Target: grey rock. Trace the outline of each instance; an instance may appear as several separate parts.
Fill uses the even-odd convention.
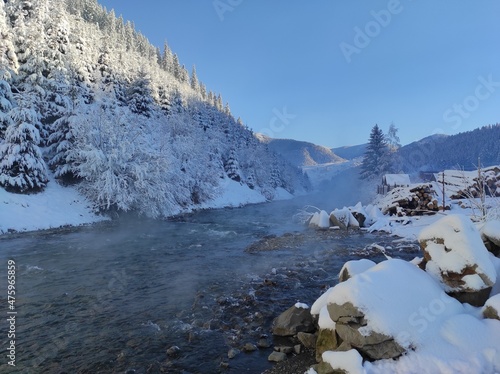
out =
[[[274,350],[278,352],[283,352],[281,353],[289,354],[293,352],[293,347],[285,346],[278,346],[274,347]]]
[[[309,309],[298,308],[293,306],[287,310],[274,320],[272,333],[275,335],[280,336],[291,336],[295,335],[300,332],[315,332],[315,327],[314,322]]]
[[[273,351],[269,356],[268,359],[268,361],[275,362],[280,362],[285,360],[287,356],[286,357],[286,353]]]
[[[497,310],[490,306],[488,306],[483,310],[483,314],[484,318],[491,319],[495,319],[500,320],[499,312]]]
[[[271,346],[269,342],[266,338],[262,338],[258,340],[257,347],[262,349],[269,348]]]
[[[252,352],[257,350],[257,346],[251,343],[247,343],[243,346],[242,351],[247,352]]]
[[[309,333],[302,332],[298,332],[297,337],[298,339],[305,348],[309,348],[311,349],[315,347],[316,345],[317,335]]]
[[[299,344],[298,344],[294,346],[294,353],[298,355],[299,354],[301,353],[301,348],[303,347]]]
[[[322,354],[326,351],[333,351],[337,349],[340,343],[335,331],[330,330],[326,329],[320,329],[316,342],[316,360],[321,363],[322,359]]]
[[[364,318],[364,314],[350,302],[348,302],[341,305],[335,304],[329,304],[327,307],[331,319],[336,322],[342,317],[348,317],[349,319],[354,318],[358,319]]]
[[[232,348],[228,351],[227,357],[228,356],[229,359],[232,359],[237,356],[240,352],[238,349]]]

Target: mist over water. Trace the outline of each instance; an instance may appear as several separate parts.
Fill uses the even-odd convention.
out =
[[[311,303],[324,291],[324,287],[334,285],[338,271],[346,259],[359,258],[357,250],[383,238],[367,234],[336,238],[319,235],[298,248],[287,248],[257,253],[247,253],[244,248],[266,236],[307,231],[304,227],[292,219],[293,215],[306,204],[332,209],[351,192],[332,189],[332,200],[321,201],[324,193],[291,200],[231,209],[198,212],[170,221],[123,219],[116,225],[91,227],[0,238],[0,260],[15,259],[17,266],[17,340],[18,358],[15,372],[24,373],[92,373],[159,372],[218,373],[220,361],[227,361],[227,350],[249,341],[255,343],[261,335],[268,334],[272,319],[297,301]],[[266,359],[270,351],[238,355],[225,373],[260,372],[270,366]],[[166,350],[174,344],[182,349],[176,357],[167,356]],[[6,278],[2,277],[1,287],[6,290]]]

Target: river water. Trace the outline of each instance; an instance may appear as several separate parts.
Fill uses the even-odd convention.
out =
[[[272,366],[266,360],[272,348],[240,354],[230,361],[227,356],[228,349],[265,338],[272,344],[270,329],[273,318],[298,301],[310,304],[328,287],[336,284],[338,271],[346,260],[369,257],[377,261],[385,259],[379,252],[368,247],[373,243],[383,244],[394,256],[409,258],[416,256],[414,245],[397,243],[385,236],[360,232],[347,235],[337,232],[315,233],[294,222],[292,218],[305,201],[297,200],[290,202],[277,202],[240,208],[198,212],[173,221],[122,219],[118,224],[25,234],[14,237],[0,237],[0,262],[7,270],[7,261],[12,258],[16,263],[16,368],[6,367],[3,354],[1,372],[30,373],[259,373]],[[250,245],[270,235],[280,235],[291,233],[307,237],[300,244],[267,251],[249,252],[244,250]],[[2,347],[8,348],[6,318],[1,319]],[[2,271],[1,290],[7,289],[6,271]],[[1,294],[2,311],[7,309],[6,291]],[[166,349],[176,345],[181,350],[176,354],[168,354]]]

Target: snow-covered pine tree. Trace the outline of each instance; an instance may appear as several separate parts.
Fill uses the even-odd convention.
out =
[[[200,92],[200,86],[199,81],[197,75],[196,68],[193,64],[192,71],[190,81],[191,88],[196,92]]]
[[[18,68],[18,62],[17,57],[15,51],[15,47],[12,40],[12,32],[10,23],[7,18],[5,10],[5,3],[0,0],[0,79],[8,80],[12,78],[12,72],[16,72]]]
[[[48,182],[47,169],[40,150],[38,146],[40,142],[40,136],[38,131],[34,124],[40,121],[38,113],[32,108],[30,100],[26,100],[23,95],[16,95],[17,106],[11,109],[9,113],[12,122],[7,129],[5,135],[5,140],[0,146],[0,185],[10,192],[23,193],[37,192],[43,189]]]
[[[228,157],[224,165],[225,170],[228,177],[233,180],[237,182],[241,182],[241,173],[235,150],[231,149]]]
[[[388,156],[387,158],[388,150],[386,140],[384,134],[377,124],[372,129],[367,147],[363,159],[361,167],[361,178],[366,179],[379,176],[383,173],[387,171],[388,167]]]
[[[140,70],[137,76],[129,86],[126,92],[126,97],[127,103],[131,111],[134,113],[149,117],[153,103],[151,87],[151,83],[147,73],[145,70]]]
[[[8,82],[4,80],[0,79],[0,145],[5,137],[5,133],[8,127],[11,125],[12,121],[9,113],[13,107],[14,98],[11,92],[11,88]]]

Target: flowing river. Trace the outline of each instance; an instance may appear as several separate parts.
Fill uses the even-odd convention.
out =
[[[259,373],[273,366],[266,361],[273,348],[261,349],[251,353],[241,353],[231,360],[227,356],[228,350],[266,338],[272,345],[270,330],[272,319],[298,301],[310,304],[328,287],[336,284],[338,271],[346,260],[368,257],[378,262],[384,258],[379,251],[370,246],[373,242],[388,247],[388,252],[397,257],[412,258],[417,254],[414,245],[397,242],[387,236],[358,232],[346,235],[337,231],[317,232],[306,229],[291,218],[304,203],[301,199],[239,208],[198,212],[173,221],[159,221],[124,219],[115,224],[0,237],[0,262],[6,269],[9,258],[16,262],[16,368],[8,367],[3,353],[0,372],[19,373],[243,373]],[[247,251],[249,245],[284,235],[282,247],[265,250]],[[5,312],[7,283],[6,271],[2,271],[0,302]],[[2,351],[6,353],[8,345],[6,317],[1,319]],[[179,352],[166,351],[173,346],[179,347]]]

